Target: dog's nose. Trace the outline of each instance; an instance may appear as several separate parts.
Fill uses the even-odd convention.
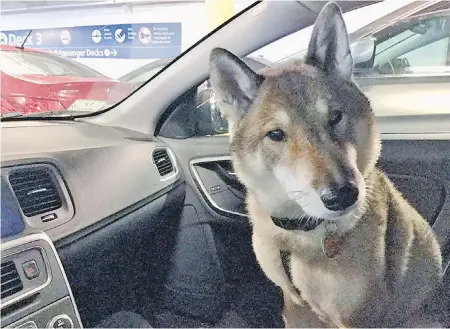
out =
[[[343,185],[333,184],[328,185],[322,192],[320,196],[322,201],[327,209],[334,211],[340,211],[344,210],[353,205],[357,201],[359,192],[357,187],[355,183],[351,182],[347,182]]]

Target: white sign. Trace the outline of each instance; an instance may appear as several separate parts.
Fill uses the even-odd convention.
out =
[[[96,29],[92,31],[92,39],[94,43],[99,43],[102,39],[102,34],[100,30]]]
[[[119,43],[120,43],[124,42],[126,38],[126,34],[124,30],[120,28],[116,29],[116,30],[114,34],[115,38],[115,40]]]
[[[139,31],[139,37],[140,41],[144,44],[148,44],[150,43],[152,39],[152,35],[150,29],[146,27],[141,27]]]

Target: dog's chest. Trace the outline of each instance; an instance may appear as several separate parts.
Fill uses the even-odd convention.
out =
[[[364,270],[357,265],[341,264],[332,260],[319,264],[310,265],[299,258],[292,256],[291,261],[291,267],[293,282],[299,289],[302,293],[303,299],[307,301],[313,310],[324,319],[331,320],[337,324],[350,316],[353,312],[357,310],[363,302],[367,293],[368,285],[367,277],[358,274]]]

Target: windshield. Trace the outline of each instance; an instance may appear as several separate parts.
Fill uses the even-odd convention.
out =
[[[39,2],[39,10],[31,10],[38,2],[5,2],[1,7],[2,21],[0,58],[2,114],[11,112],[36,113],[54,112],[56,108],[66,111],[70,109],[92,113],[110,108],[127,97],[197,41],[228,19],[254,3],[249,0],[147,2],[130,0],[131,1],[99,2],[93,7],[84,2],[65,1],[51,2]],[[292,58],[302,58],[305,54],[312,29],[312,25],[254,51],[244,59],[255,70]],[[397,11],[400,17],[402,8],[415,1],[401,0],[390,0],[364,6],[343,14],[350,33],[364,30],[370,24],[386,25],[383,17]],[[208,82],[199,85],[199,104],[209,103]],[[247,31],[241,37],[252,38],[252,31]],[[395,56],[389,59],[391,64],[395,60]],[[376,61],[374,62],[381,67],[385,65]],[[445,37],[435,41],[445,42]]]

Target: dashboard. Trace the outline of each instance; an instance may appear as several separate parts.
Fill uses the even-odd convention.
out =
[[[62,328],[83,327],[65,272],[54,245],[56,241],[77,239],[114,220],[114,216],[138,208],[140,204],[172,190],[183,181],[176,160],[171,150],[159,140],[132,132],[118,129],[68,121],[17,121],[2,123],[1,189],[2,193],[1,204],[1,326],[15,328]]]

